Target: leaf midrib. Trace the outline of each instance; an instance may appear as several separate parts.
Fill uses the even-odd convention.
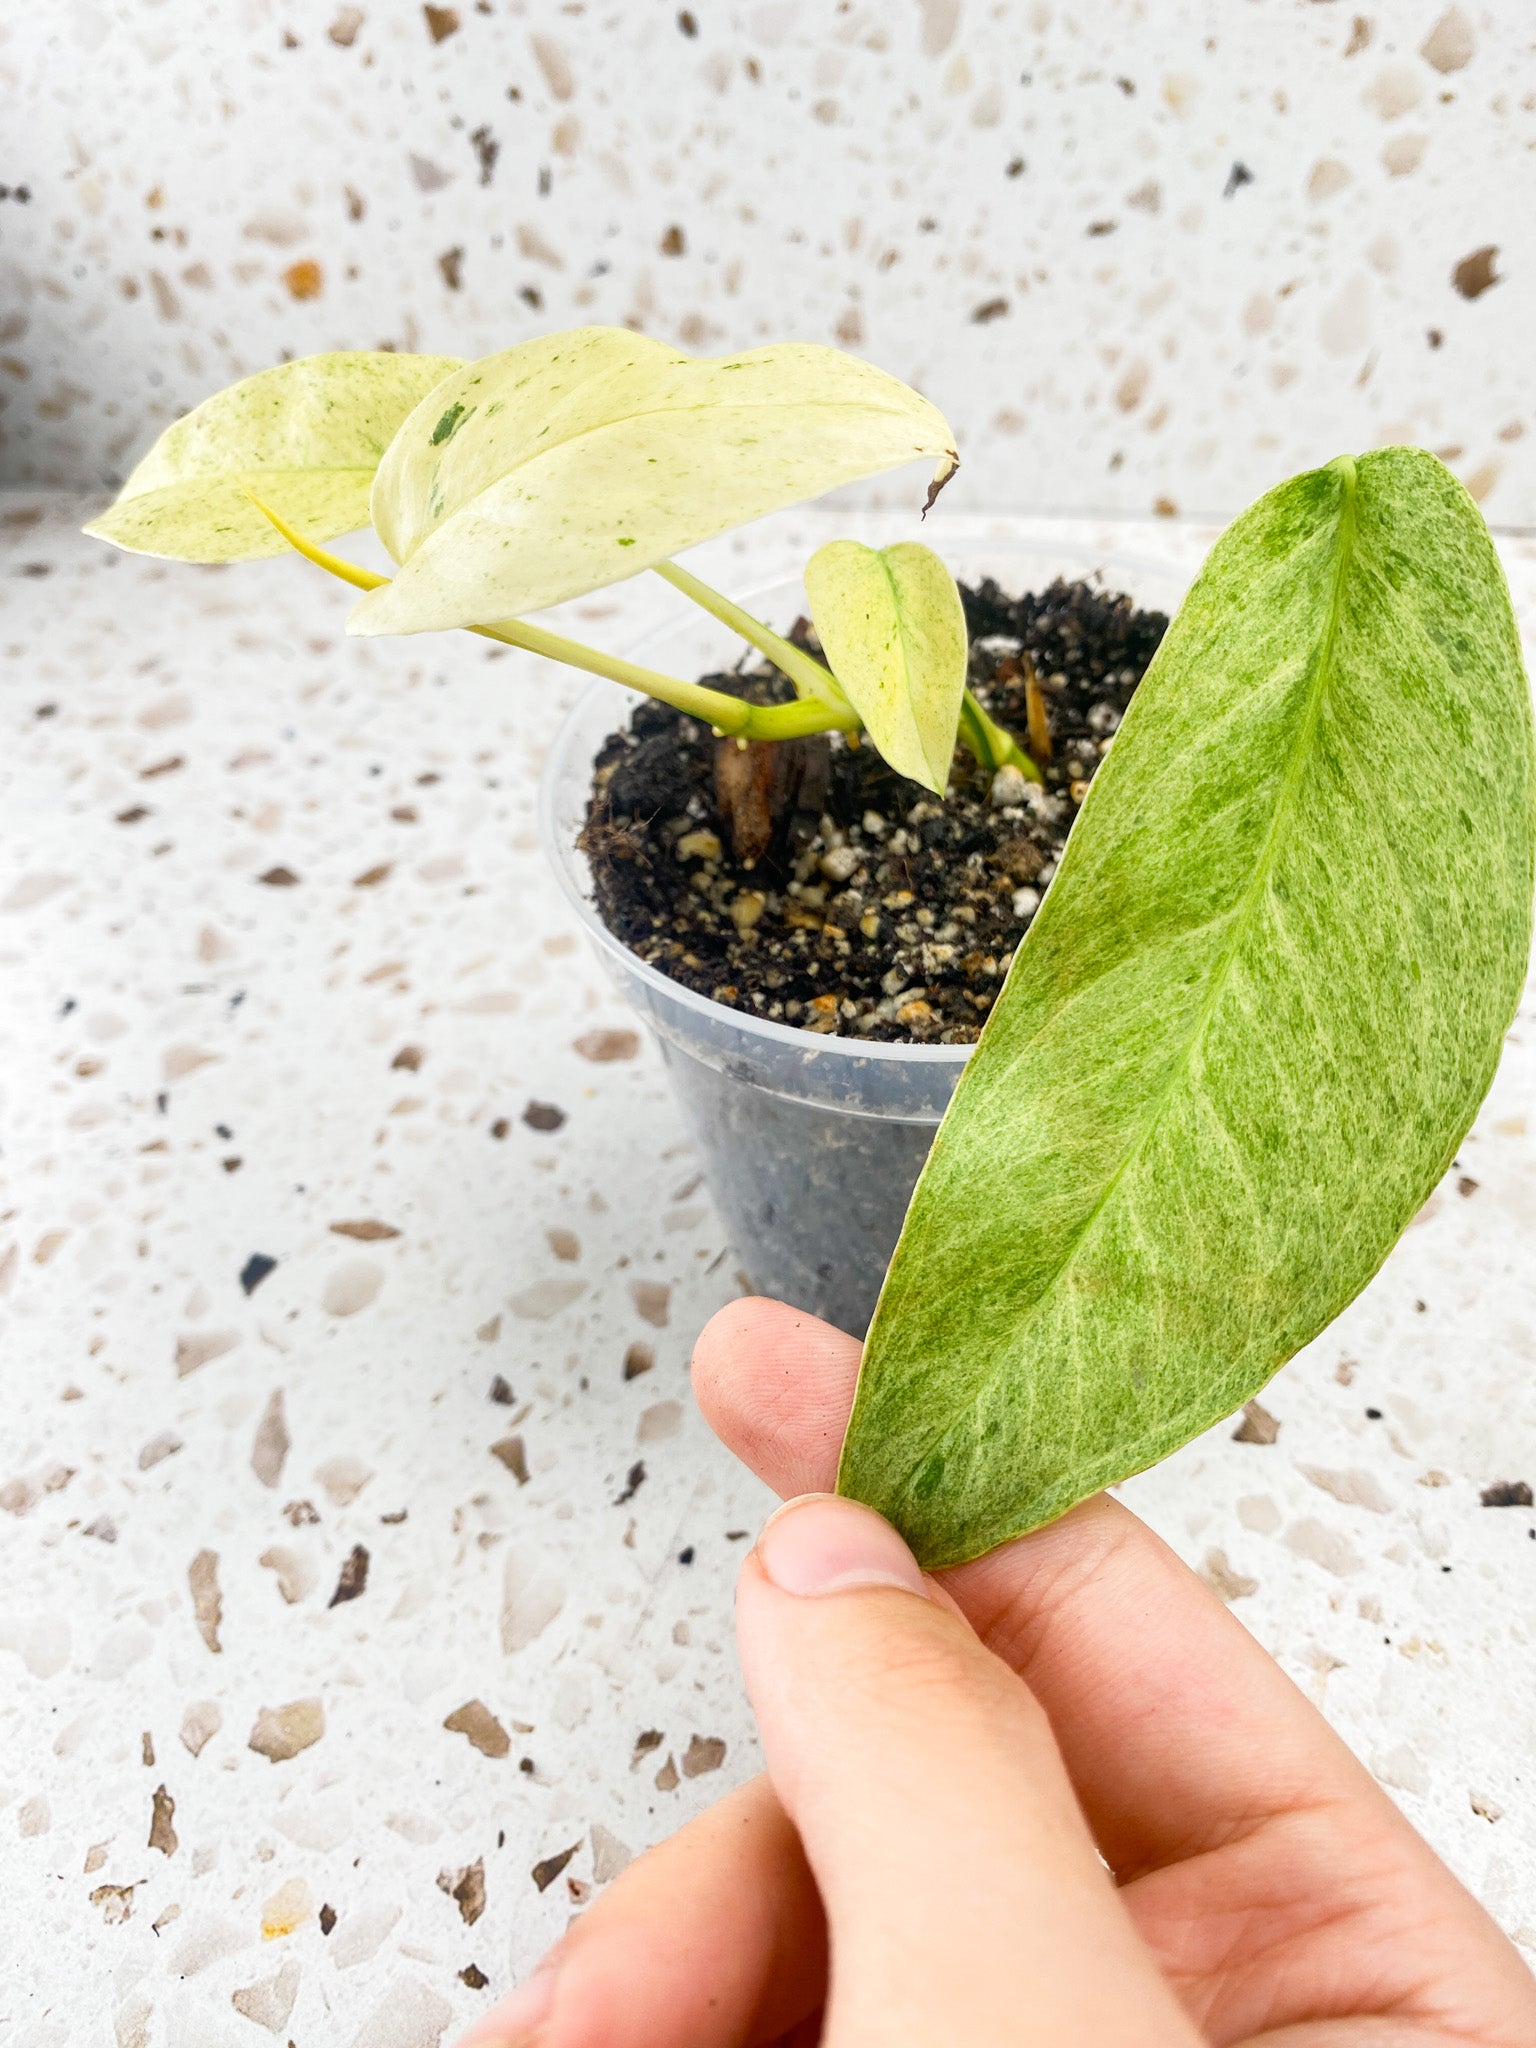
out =
[[[1274,873],[1282,825],[1292,808],[1318,726],[1337,646],[1345,579],[1353,559],[1357,534],[1357,478],[1353,458],[1341,457],[1327,467],[1338,469],[1341,479],[1336,560],[1327,617],[1305,713],[1298,723],[1269,828],[1248,887],[1232,915],[1232,934],[1212,974],[1207,995],[1191,1027],[1183,1049],[1148,1108],[1101,1195],[1070,1240],[1057,1265],[1016,1328],[1019,1339],[1027,1335],[1150,1138],[1176,1086],[1184,1078],[1210,1024],[1248,929],[1249,919]],[[1007,1367],[1002,1360],[982,1374],[968,1402],[931,1436],[912,1461],[902,1485],[902,1497],[910,1502],[912,1481],[932,1453]]]

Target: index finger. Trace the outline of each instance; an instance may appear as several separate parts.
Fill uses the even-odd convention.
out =
[[[1366,1796],[1389,1826],[1398,1818],[1379,1788],[1258,1643],[1162,1541],[1120,1504],[1099,1495],[1050,1525],[939,1577],[982,1640],[1020,1674],[1046,1711],[1100,1849],[1122,1881],[1229,1843],[1281,1810]],[[783,1304],[748,1299],[723,1309],[702,1332],[693,1360],[699,1404],[722,1440],[783,1495],[831,1488],[860,1359],[858,1342]]]

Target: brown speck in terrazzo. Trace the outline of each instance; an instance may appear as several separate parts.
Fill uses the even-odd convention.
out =
[[[355,1260],[334,1269],[325,1282],[321,1292],[321,1306],[326,1314],[340,1319],[352,1316],[368,1308],[378,1296],[385,1279],[384,1270],[368,1261]]]
[[[222,1613],[222,1602],[218,1580],[218,1560],[215,1551],[204,1548],[195,1555],[188,1569],[188,1580],[193,1602],[194,1616],[198,1632],[208,1650],[214,1654],[221,1654],[220,1628]]]
[[[231,1994],[231,2003],[236,2011],[274,2034],[284,2032],[296,2001],[301,1979],[301,1967],[296,1959],[289,1958],[275,1975],[253,1984],[235,1989]],[[307,1918],[307,1895],[302,1905]]]
[[[438,255],[437,266],[447,289],[457,292],[462,289],[462,276],[465,251],[462,245],[456,245]],[[392,810],[391,816],[402,822],[416,822],[417,814],[414,808],[409,806],[400,806]]]
[[[679,1782],[679,1775],[674,1755],[669,1754],[665,1761],[656,1774],[653,1782],[658,1791],[669,1793],[676,1790]]]
[[[414,1045],[408,1045],[401,1048],[391,1061],[391,1069],[415,1072],[419,1070],[425,1056],[424,1048]]]
[[[179,1845],[174,1825],[175,1802],[163,1784],[156,1788],[152,1796],[152,1814],[147,1846],[161,1852],[168,1858],[175,1854]]]
[[[304,1499],[297,1499],[286,1504],[282,1510],[283,1518],[293,1527],[318,1525],[320,1518],[312,1503]]]
[[[568,1848],[540,1861],[533,1866],[531,1875],[536,1888],[542,1893],[563,1872],[581,1845],[579,1840]]]
[[[374,1242],[397,1238],[402,1234],[398,1228],[377,1219],[361,1219],[333,1223],[328,1227],[332,1233],[363,1242]]]
[[[300,877],[286,866],[278,865],[266,871],[256,878],[258,883],[270,887],[293,887],[299,884]]]
[[[356,6],[345,6],[339,9],[327,30],[327,37],[340,48],[350,48],[365,20],[364,9]]]
[[[668,1400],[653,1404],[642,1413],[637,1428],[637,1440],[641,1445],[668,1440],[681,1432],[683,1417],[683,1407],[680,1401]]]
[[[1437,20],[1419,49],[1420,56],[1443,76],[1462,70],[1475,54],[1476,40],[1472,23],[1459,5],[1451,5]]]
[[[1233,1570],[1223,1549],[1212,1547],[1207,1552],[1199,1573],[1206,1583],[1227,1605],[1238,1599],[1251,1596],[1258,1588],[1259,1581]]]
[[[350,1505],[374,1476],[372,1470],[356,1457],[342,1454],[325,1461],[314,1474],[333,1506],[340,1508]]]
[[[470,142],[475,151],[479,167],[479,182],[481,186],[489,186],[492,182],[500,150],[500,145],[489,126],[483,123],[470,134]]]
[[[608,1028],[590,1031],[579,1036],[574,1042],[574,1048],[584,1059],[597,1064],[607,1064],[636,1058],[640,1048],[639,1033],[625,1028]]]
[[[251,1455],[252,1470],[262,1485],[273,1489],[278,1485],[291,1442],[285,1416],[283,1391],[280,1387],[271,1393],[257,1428]]]
[[[322,1700],[312,1697],[292,1702],[279,1708],[261,1708],[248,1740],[248,1747],[274,1763],[290,1759],[320,1740],[325,1732],[325,1716]]]
[[[628,1345],[623,1362],[623,1378],[627,1382],[651,1371],[655,1363],[654,1348],[639,1341]]]
[[[365,1592],[368,1581],[370,1554],[362,1544],[355,1544],[342,1564],[335,1589],[327,1606],[331,1608],[353,1601]]]
[[[1259,1445],[1271,1445],[1276,1442],[1281,1426],[1280,1422],[1254,1398],[1244,1405],[1243,1419],[1232,1433],[1233,1440],[1241,1443]]]
[[[460,15],[454,7],[426,4],[423,8],[423,13],[433,45],[439,44],[457,32],[460,26]]]
[[[522,1113],[522,1121],[532,1129],[545,1133],[551,1133],[560,1129],[567,1120],[566,1112],[553,1104],[530,1099]]]
[[[262,1568],[272,1570],[276,1576],[280,1594],[287,1605],[297,1604],[312,1590],[316,1579],[316,1568],[308,1557],[286,1546],[277,1545],[266,1548],[257,1561]]]
[[[494,1376],[489,1389],[489,1399],[495,1404],[509,1406],[513,1404],[515,1397],[511,1386],[504,1376],[498,1373]],[[485,1330],[489,1326],[482,1326],[482,1330],[476,1334],[483,1336]]]
[[[630,1769],[632,1773],[637,1770],[643,1761],[660,1746],[664,1739],[664,1732],[655,1728],[642,1731],[636,1738],[630,1762]]]
[[[1499,252],[1498,245],[1483,245],[1459,261],[1452,271],[1452,282],[1457,292],[1468,301],[1474,300],[1503,280],[1494,267]]]
[[[437,1887],[454,1900],[466,1925],[473,1926],[484,1913],[486,1902],[486,1890],[483,1858],[457,1870],[444,1869],[437,1877]]]
[[[377,886],[387,879],[392,871],[393,863],[385,862],[366,869],[354,878],[352,886],[356,888],[365,888]]]
[[[628,1469],[624,1487],[616,1497],[613,1504],[617,1506],[625,1505],[634,1498],[647,1476],[646,1466],[644,1460],[636,1460]]]
[[[490,1981],[486,1974],[472,1962],[458,1972],[459,1980],[472,1990],[480,1990],[486,1988]]]
[[[180,1741],[195,1759],[222,1726],[222,1712],[215,1701],[198,1701],[186,1708],[180,1731]]]
[[[528,1484],[529,1474],[523,1438],[519,1435],[513,1435],[497,1441],[490,1448],[491,1453],[515,1479],[520,1486]]]
[[[715,1771],[723,1764],[727,1751],[727,1746],[723,1739],[716,1737],[701,1737],[695,1734],[691,1739],[683,1759],[682,1774],[688,1778],[695,1778]]]
[[[450,1732],[463,1734],[473,1747],[488,1758],[503,1758],[510,1752],[510,1737],[493,1713],[479,1699],[472,1699],[446,1716],[442,1725]]]
[[[546,1231],[546,1240],[554,1256],[562,1262],[576,1262],[580,1257],[580,1240],[568,1229],[556,1227]]]
[[[642,1321],[658,1329],[666,1328],[669,1322],[671,1289],[668,1283],[645,1280],[631,1281],[630,1290],[636,1311]]]
[[[1524,1480],[1514,1481],[1506,1480],[1493,1483],[1481,1490],[1479,1498],[1484,1507],[1514,1507],[1529,1508],[1534,1504],[1532,1486]]]

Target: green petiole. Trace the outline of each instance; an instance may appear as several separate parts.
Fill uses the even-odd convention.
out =
[[[818,698],[801,698],[787,705],[755,706],[724,693],[660,673],[590,647],[543,628],[516,620],[467,628],[478,635],[531,652],[636,689],[706,723],[720,733],[749,740],[782,740],[828,730],[859,731],[862,725],[851,708],[834,706]],[[313,544],[252,493],[246,494],[289,544],[304,557],[355,588],[371,591],[390,580]]]
[[[958,735],[983,767],[993,771],[1005,765],[1016,766],[1027,779],[1043,786],[1043,777],[1036,763],[1022,751],[1007,730],[992,720],[971,690],[967,687],[963,698]]]
[[[474,633],[630,687],[709,724],[716,732],[746,740],[778,741],[834,730],[857,735],[864,726],[829,669],[689,572],[669,562],[656,565],[658,574],[772,660],[801,693],[793,703],[769,706],[747,704],[729,694],[658,672],[520,620],[469,627]],[[959,736],[985,769],[1015,764],[1030,780],[1042,781],[1038,768],[966,689],[960,720]],[[309,541],[268,505],[248,491],[252,503],[297,552],[335,577],[363,591],[378,588],[390,580]]]

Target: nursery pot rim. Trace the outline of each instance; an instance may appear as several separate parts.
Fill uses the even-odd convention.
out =
[[[568,844],[558,814],[560,771],[595,698],[621,695],[628,712],[648,700],[643,693],[599,677],[582,690],[560,721],[541,772],[538,808],[539,838],[566,898],[600,953],[667,1003],[710,1019],[727,1020],[730,1028],[784,1052],[959,1071],[975,1050],[977,1041],[955,1044],[868,1040],[841,1033],[817,1033],[722,1004],[667,976],[632,950],[604,922],[590,893],[590,869],[575,843]],[[1093,559],[1108,588],[1117,588],[1115,573],[1174,575],[1186,589],[1196,572],[1168,559],[1130,547],[1096,550],[1073,535],[1054,547],[1034,535],[1006,532],[1007,521],[982,515],[955,521],[945,539],[984,552],[989,542],[1002,554],[1078,552]],[[792,569],[733,594],[734,601],[760,614],[765,601],[802,586],[799,573]],[[679,631],[679,620],[669,618],[650,627],[625,650],[629,658],[644,661]],[[844,1114],[871,1114],[849,1108]]]

